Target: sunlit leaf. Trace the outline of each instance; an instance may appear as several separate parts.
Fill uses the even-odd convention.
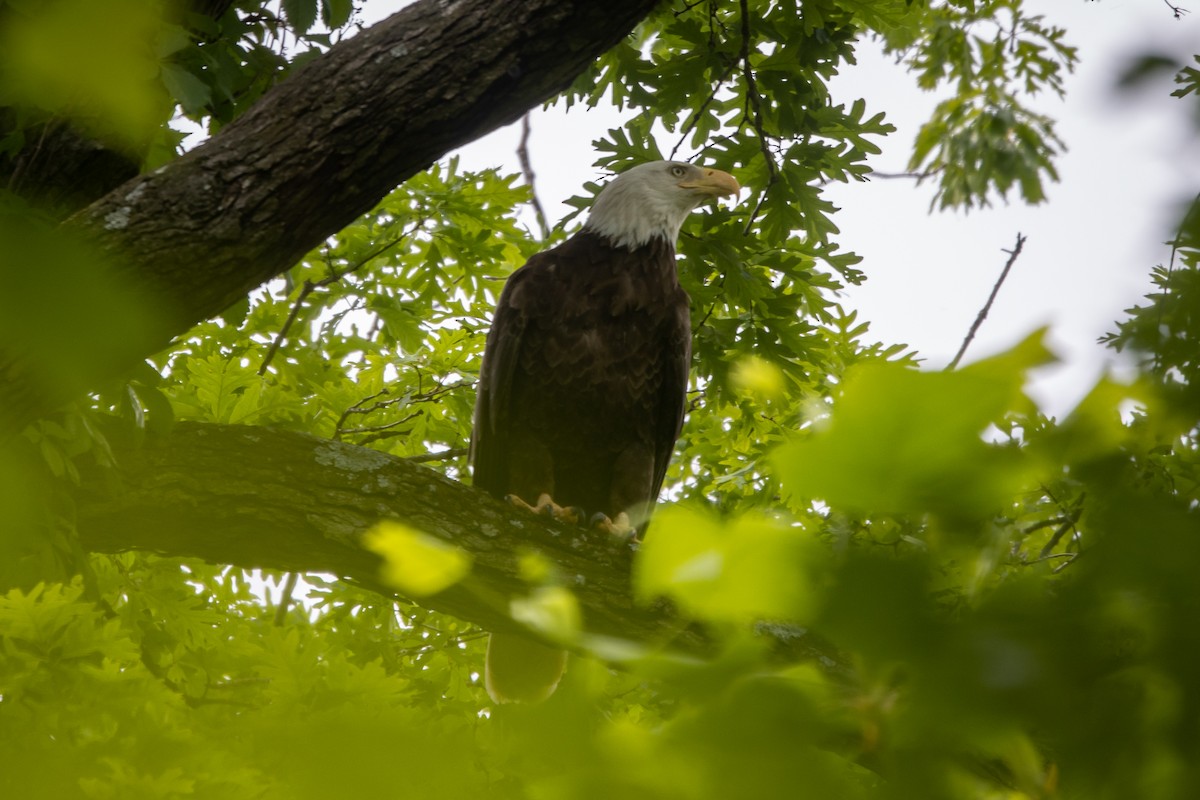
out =
[[[670,597],[690,613],[712,620],[747,621],[757,619],[804,620],[812,610],[811,573],[822,558],[803,531],[748,516],[729,526],[707,516],[679,508],[662,511],[655,517],[653,533],[642,546],[635,568],[635,590],[644,603],[660,596]]]
[[[555,586],[537,587],[529,596],[512,600],[510,606],[510,612],[513,618],[531,628],[540,632],[553,639],[561,641],[571,641],[578,635],[582,627],[582,614],[576,597],[567,589]]]
[[[27,11],[11,10],[0,33],[0,91],[9,101],[73,119],[80,127],[117,145],[138,152],[149,141],[155,129],[169,116],[169,106],[156,79],[160,69],[154,47],[155,41],[165,30],[157,4],[130,0],[96,3],[85,0],[61,0],[31,5]]]
[[[363,546],[383,557],[384,563],[381,569],[381,577],[387,584],[412,597],[423,597],[440,592],[459,582],[470,572],[472,560],[470,555],[457,548],[396,521],[382,521],[363,535]]]
[[[953,372],[923,372],[895,364],[869,363],[849,370],[828,422],[807,439],[780,447],[773,458],[785,489],[795,496],[823,500],[834,506],[857,512],[941,513],[953,518],[973,518],[995,512],[1030,479],[1030,467],[1017,449],[984,441],[989,426],[1000,422],[1008,412],[1028,406],[1021,392],[1027,369],[1045,361],[1046,352],[1035,337],[1006,353]]]

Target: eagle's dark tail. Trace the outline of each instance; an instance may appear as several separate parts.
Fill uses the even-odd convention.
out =
[[[492,633],[489,640],[485,670],[485,687],[492,700],[497,703],[519,702],[524,703],[535,703],[547,699],[555,690],[565,670],[567,653],[560,649],[546,646],[520,635],[504,633]]]

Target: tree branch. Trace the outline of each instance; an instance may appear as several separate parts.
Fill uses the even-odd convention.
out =
[[[1164,0],[1165,4],[1170,8],[1175,19],[1180,20],[1187,14],[1191,12],[1188,9],[1175,5],[1168,0]]]
[[[956,354],[945,369],[950,371],[956,368],[978,330],[988,315],[990,309],[1010,271],[1020,254],[1026,239],[1022,234],[1018,233],[1013,251],[1005,250],[1009,257],[987,300],[975,319]]]
[[[517,629],[506,612],[510,597],[527,593],[517,567],[519,554],[534,547],[550,560],[580,601],[588,631],[695,654],[712,653],[713,643],[697,626],[688,626],[663,607],[647,608],[633,603],[629,585],[634,546],[614,543],[596,533],[532,515],[407,460],[349,444],[276,429],[180,422],[167,437],[151,438],[139,448],[113,442],[119,472],[85,473],[78,496],[78,531],[84,548],[98,553],[143,550],[248,568],[331,573],[389,596],[395,596],[378,578],[379,558],[358,545],[360,535],[382,518],[397,519],[470,553],[474,566],[469,579],[435,596],[418,599],[420,605],[465,619],[489,630]],[[783,659],[815,658],[831,674],[844,680],[849,671],[833,650],[802,629],[763,624],[759,629]]]
[[[264,95],[251,109],[201,146],[163,168],[135,178],[75,215],[69,226],[90,236],[101,253],[118,264],[112,284],[127,283],[138,307],[151,307],[158,313],[147,325],[122,339],[107,331],[98,312],[94,333],[112,357],[92,365],[84,358],[63,374],[37,380],[56,355],[11,342],[0,356],[0,434],[9,433],[96,383],[119,374],[197,322],[219,313],[258,285],[290,267],[309,250],[372,207],[393,188],[451,150],[511,121],[567,87],[596,57],[615,44],[658,4],[656,0],[527,0],[499,3],[488,0],[421,0],[313,60]],[[60,303],[64,309],[90,301],[83,293]],[[71,363],[72,342],[62,343],[64,361]]]
[[[522,118],[522,132],[517,151],[517,155],[521,166],[525,181],[530,190],[531,202],[538,226],[541,239],[547,239],[551,231],[548,220],[537,193],[535,181],[536,179],[529,153],[528,144],[531,133],[530,114],[526,113]]]

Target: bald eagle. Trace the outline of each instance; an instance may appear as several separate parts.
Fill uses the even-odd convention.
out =
[[[633,166],[608,183],[597,197],[584,228],[558,246],[535,255],[509,278],[499,299],[482,361],[471,445],[474,484],[495,495],[538,506],[573,507],[599,513],[627,530],[631,520],[641,529],[658,494],[683,420],[691,350],[689,302],[676,274],[675,243],[685,217],[706,200],[739,192],[738,182],[726,172],[673,161],[657,161]],[[486,686],[495,701],[539,701],[553,692],[563,671],[566,654],[519,636],[493,633],[487,650]]]

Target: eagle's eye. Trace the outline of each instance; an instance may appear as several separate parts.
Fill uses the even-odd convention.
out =
[[[686,174],[687,170],[684,166],[679,165],[675,165],[671,167],[670,171],[672,175],[678,178],[682,177]]]

